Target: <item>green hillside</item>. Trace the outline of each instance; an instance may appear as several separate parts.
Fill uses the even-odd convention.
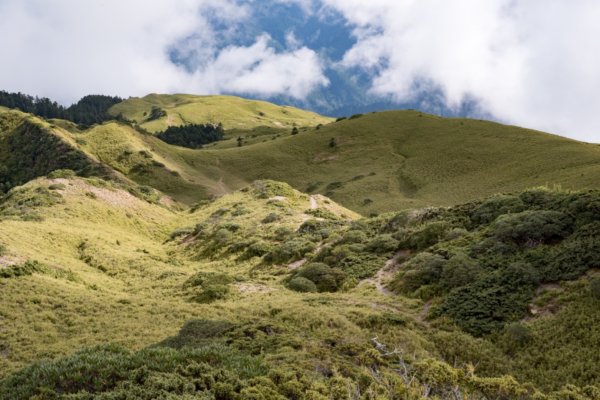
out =
[[[126,120],[105,122],[86,129],[64,120],[46,120],[15,110],[0,110],[0,399],[302,399],[463,399],[600,400],[599,342],[600,305],[600,147],[540,132],[478,120],[441,118],[413,111],[370,113],[320,125],[319,117],[299,111],[296,120],[278,121],[285,126],[252,124],[258,103],[266,116],[281,111],[281,107],[229,97],[149,96],[117,104]],[[238,128],[226,127],[225,139],[196,150],[169,145],[149,131],[199,100],[218,103],[224,124],[240,124]],[[151,110],[156,105],[168,112],[165,119],[144,123],[124,122]],[[197,123],[207,122],[196,107]],[[236,101],[241,108],[226,114]]]
[[[151,203],[100,179],[39,179],[12,190],[1,202],[0,335],[0,398],[92,398],[163,398],[275,398],[346,398],[344,393],[360,393],[361,398],[421,398],[424,389],[441,398],[456,393],[474,398],[596,399],[599,378],[592,368],[597,354],[597,301],[590,290],[595,275],[585,275],[587,267],[542,286],[534,300],[541,310],[549,303],[560,304],[555,311],[533,315],[519,325],[524,332],[496,327],[495,333],[477,339],[444,317],[436,316],[429,298],[394,294],[384,287],[400,263],[415,263],[421,251],[443,254],[451,246],[477,245],[479,238],[508,212],[507,203],[523,210],[576,206],[581,210],[575,226],[584,234],[587,224],[596,224],[594,214],[584,213],[598,201],[598,193],[568,193],[541,191],[549,201],[541,204],[533,191],[518,195],[522,203],[492,199],[448,210],[415,211],[365,219],[323,197],[305,195],[284,184],[264,180],[185,212],[172,209],[167,198]],[[459,234],[460,214],[480,222]],[[577,346],[567,340],[583,335],[588,338]],[[557,355],[566,351],[574,357],[568,364]],[[569,332],[562,337],[550,334],[556,330]],[[36,361],[65,355],[53,361]],[[462,279],[461,269],[453,278]]]
[[[324,117],[312,112],[286,106],[279,106],[268,102],[245,99],[233,96],[200,96],[183,94],[169,95],[151,94],[141,98],[131,98],[114,106],[109,110],[110,114],[116,117],[120,114],[128,120],[135,121],[142,127],[151,132],[164,131],[168,126],[190,124],[222,123],[226,129],[249,129],[261,126],[290,129],[294,126],[314,126],[331,122],[331,118]],[[156,119],[151,118],[153,106],[165,111],[166,115]]]
[[[76,150],[115,169],[141,185],[152,186],[187,204],[232,192],[258,179],[271,179],[287,182],[300,191],[323,194],[352,209],[366,215],[408,208],[457,204],[499,193],[543,185],[574,189],[594,188],[600,178],[600,147],[540,132],[485,121],[443,118],[412,111],[390,111],[359,116],[317,127],[300,128],[298,134],[292,135],[290,130],[262,127],[226,131],[226,139],[197,150],[170,145],[125,123],[110,122],[81,131],[71,124],[55,121],[51,131],[66,137]],[[236,137],[242,137],[242,147],[237,145]]]
[[[600,146],[583,143],[548,134],[485,121],[442,118],[411,111],[391,111],[371,114],[314,128],[303,129],[296,135],[267,134],[253,138],[249,135],[249,143],[237,148],[233,139],[199,150],[193,150],[167,145],[123,125],[109,124],[85,133],[81,137],[90,137],[102,130],[101,138],[111,136],[123,141],[144,141],[155,158],[183,177],[185,184],[169,188],[166,181],[151,172],[134,179],[145,182],[155,182],[158,188],[185,202],[211,195],[219,195],[239,188],[257,179],[272,179],[288,182],[298,190],[324,194],[352,209],[366,214],[433,205],[452,205],[507,191],[514,191],[541,185],[578,189],[596,187],[600,177]],[[97,153],[90,141],[85,149]],[[114,150],[116,157],[121,149],[117,146]],[[330,146],[333,137],[336,146]]]

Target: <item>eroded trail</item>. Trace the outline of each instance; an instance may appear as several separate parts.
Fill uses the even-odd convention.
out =
[[[318,208],[318,204],[316,199],[314,195],[313,197],[311,194],[310,199],[310,209],[312,210],[316,210]]]
[[[391,280],[402,264],[401,259],[402,261],[410,256],[410,250],[399,250],[392,258],[388,260],[382,268],[378,271],[374,277],[362,280],[358,285],[371,284],[376,288],[378,292],[384,295],[393,295],[393,292],[386,288],[386,284]]]

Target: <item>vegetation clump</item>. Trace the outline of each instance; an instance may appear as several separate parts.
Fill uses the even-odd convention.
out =
[[[167,143],[174,145],[195,149],[202,148],[204,145],[218,141],[223,140],[224,136],[224,130],[221,124],[216,125],[212,124],[187,124],[189,125],[177,126],[170,126],[164,131],[157,134],[157,137]]]
[[[183,285],[184,289],[189,289],[191,293],[191,300],[200,303],[208,303],[226,298],[230,291],[229,285],[234,281],[230,276],[221,273],[203,272],[198,272],[198,273],[189,278]]]
[[[288,286],[296,291],[299,286],[308,289],[313,287],[305,281],[307,280],[313,283],[319,292],[334,292],[341,288],[343,283],[346,278],[346,274],[339,268],[334,268],[322,263],[311,263],[299,269],[292,277],[288,285]],[[304,278],[304,280],[297,281],[301,278]],[[304,290],[307,291],[314,291],[312,290]]]
[[[598,254],[600,243],[593,233],[600,226],[597,215],[592,212],[600,198],[600,193],[596,191],[572,193],[534,189],[520,194],[493,198],[482,202],[448,209],[432,209],[418,218],[408,218],[402,213],[389,219],[387,230],[403,245],[419,253],[402,269],[391,285],[398,292],[428,299],[439,295],[442,303],[431,312],[435,316],[448,316],[469,333],[481,335],[499,331],[507,323],[523,317],[537,287],[543,284],[578,278],[590,268],[600,264]]]

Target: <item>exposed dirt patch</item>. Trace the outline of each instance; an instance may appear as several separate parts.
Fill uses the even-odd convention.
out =
[[[310,209],[312,210],[316,210],[318,207],[318,203],[315,197],[316,196],[311,195],[310,198]]]
[[[169,196],[164,195],[159,199],[160,204],[164,205],[170,208],[172,208],[176,206],[178,204]]]
[[[304,265],[307,261],[308,260],[304,258],[304,259],[299,260],[292,263],[288,265],[288,269],[291,270],[295,270],[299,268]]]
[[[426,320],[426,318],[429,313],[432,304],[432,300],[426,302],[421,310],[417,316],[417,321],[418,321],[427,325],[429,325],[429,324]]]
[[[273,196],[266,201],[271,202],[287,202],[288,199],[284,196]]]
[[[307,260],[308,259],[304,258],[303,259],[293,262],[288,265],[288,269],[290,270],[294,270],[299,268],[304,265],[307,261]],[[322,242],[317,245],[317,246],[314,251],[314,254],[318,254],[326,245],[325,246]]]
[[[11,256],[1,256],[0,259],[0,268],[6,268],[10,266],[22,263],[24,260],[20,258]]]
[[[234,285],[240,293],[248,294],[257,293],[266,293],[271,292],[274,290],[273,289],[265,285],[260,284],[244,283],[239,283]]]
[[[315,156],[313,159],[314,162],[321,162],[332,161],[338,159],[338,155],[329,153],[320,153],[316,155]]]
[[[561,306],[555,299],[556,295],[563,292],[564,290],[559,284],[553,283],[544,284],[537,288],[536,292],[536,296],[530,304],[528,304],[528,311],[529,315],[524,319],[526,320],[553,315],[560,311]]]
[[[70,180],[59,178],[50,180],[53,183],[59,183],[65,185],[65,189],[59,189],[58,191],[66,195],[85,195],[88,193],[92,193],[95,198],[108,204],[122,208],[131,208],[141,201],[131,194],[123,190],[117,189],[102,188],[88,184],[80,180]]]

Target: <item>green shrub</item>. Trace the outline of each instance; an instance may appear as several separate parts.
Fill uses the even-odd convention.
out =
[[[399,246],[399,241],[394,238],[389,234],[383,234],[377,236],[373,239],[367,243],[366,250],[378,254],[386,254],[396,250]]]
[[[344,184],[343,182],[335,181],[337,182],[332,182],[327,185],[325,189],[327,191],[333,191],[341,188],[345,185]]]
[[[316,209],[310,209],[305,211],[305,214],[311,215],[315,217],[315,218],[319,218],[331,220],[339,220],[340,218],[329,210],[322,208],[318,208]]]
[[[294,233],[294,230],[291,228],[283,226],[276,228],[274,232],[274,239],[278,241],[281,241],[289,239]]]
[[[409,294],[417,290],[422,286],[427,285],[437,284],[441,278],[444,267],[447,261],[442,256],[435,254],[424,252],[419,254],[404,264],[402,269],[396,276],[392,282],[391,287],[398,292]]]
[[[316,248],[315,244],[303,238],[297,238],[293,238],[277,246],[269,253],[265,257],[265,261],[273,263],[283,263],[290,262],[302,259],[307,254],[311,252]]]
[[[64,179],[69,179],[75,177],[76,175],[75,171],[74,171],[70,169],[56,169],[48,174],[48,178],[53,179],[63,178]]]
[[[209,303],[226,298],[230,292],[229,286],[221,284],[212,284],[203,286],[202,289],[192,296],[191,300],[198,303]]]
[[[263,180],[254,182],[252,186],[253,192],[256,197],[262,199],[266,199],[278,196],[292,198],[296,196],[293,188],[287,184],[279,182],[267,180]]]
[[[279,214],[275,213],[270,213],[264,217],[261,222],[264,224],[269,224],[277,221],[281,218]]]
[[[203,287],[216,284],[220,284],[225,285],[229,284],[233,282],[233,278],[226,274],[221,273],[207,272],[202,271],[197,273],[189,278],[184,282],[184,288],[197,287]]]
[[[204,272],[199,272],[188,279],[184,283],[183,287],[192,290],[188,290],[191,294],[191,300],[200,303],[207,303],[226,298],[230,292],[229,285],[233,282],[233,278],[228,275],[220,273]]]
[[[449,290],[459,287],[464,286],[477,280],[481,273],[480,267],[475,260],[463,253],[456,254],[446,262],[444,263],[440,279],[440,284],[444,289]]]
[[[505,335],[509,342],[513,346],[521,346],[527,343],[531,338],[531,332],[527,327],[522,324],[518,323],[511,323],[506,326],[505,331]]]
[[[134,353],[122,347],[114,345],[101,346],[80,351],[70,356],[54,361],[46,361],[35,364],[16,373],[0,382],[0,393],[3,398],[14,400],[67,398],[72,399],[88,399],[97,398],[142,400],[153,399],[216,398],[228,387],[228,398],[242,398],[239,394],[243,387],[253,387],[252,378],[266,375],[267,370],[258,359],[236,352],[228,346],[212,344],[204,347],[175,349],[163,347],[148,348]]]
[[[316,284],[312,281],[302,276],[298,276],[293,278],[289,281],[287,285],[289,289],[299,292],[317,292],[318,290]]]
[[[525,210],[525,205],[520,197],[509,195],[498,195],[500,196],[495,196],[485,201],[481,205],[480,204],[470,217],[477,224],[487,224],[492,222],[499,216],[505,214],[521,212]]]
[[[350,230],[343,235],[341,241],[339,242],[344,243],[363,243],[367,242],[368,238],[366,233],[364,231],[360,230]]]
[[[305,278],[313,282],[319,292],[334,292],[339,289],[346,278],[346,274],[340,268],[334,268],[322,263],[310,263],[298,270],[295,274],[293,278],[297,278],[300,277]]]
[[[36,261],[26,261],[25,263],[16,265],[9,266],[4,268],[0,268],[0,278],[14,278],[31,275],[34,273],[48,273],[48,268],[42,264]]]
[[[423,250],[435,244],[444,239],[447,234],[452,228],[451,224],[446,221],[434,221],[423,225],[414,231],[411,231],[407,238],[406,237],[403,244],[412,249],[419,250]]]
[[[257,241],[248,246],[246,250],[245,255],[246,258],[261,257],[269,253],[273,250],[273,246],[269,243],[264,241]]]
[[[56,183],[58,184],[52,184],[48,186],[48,189],[51,190],[62,190],[66,189],[66,185],[65,185],[61,183]]]
[[[229,244],[233,241],[234,237],[232,231],[226,228],[219,228],[214,234],[212,238],[216,246],[223,247]]]
[[[564,213],[556,211],[536,210],[529,210],[519,213],[500,216],[492,226],[492,235],[497,239],[504,242],[513,242],[519,245],[523,245],[531,247],[554,240],[558,240],[568,236],[571,232],[572,219]]]
[[[195,228],[185,227],[187,228],[179,228],[174,231],[170,233],[169,237],[170,241],[175,239],[182,236],[187,236],[194,233],[195,232]]]

